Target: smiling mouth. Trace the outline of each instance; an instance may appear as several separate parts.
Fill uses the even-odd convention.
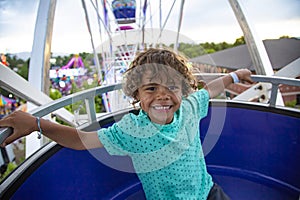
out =
[[[169,110],[174,106],[169,105],[167,106],[153,106],[153,109],[158,110],[164,111],[165,110]]]

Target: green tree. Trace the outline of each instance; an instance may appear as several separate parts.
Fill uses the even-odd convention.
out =
[[[23,62],[19,68],[18,66],[18,70],[17,73],[25,79],[28,80],[29,65],[30,59],[29,59],[25,62]]]
[[[236,39],[233,45],[233,46],[237,46],[241,45],[246,44],[244,36],[240,36],[242,37]]]
[[[61,92],[56,89],[50,89],[49,97],[54,100],[58,99],[62,97],[62,94],[60,93]]]
[[[286,35],[284,35],[279,38],[279,39],[288,38],[292,38]]]

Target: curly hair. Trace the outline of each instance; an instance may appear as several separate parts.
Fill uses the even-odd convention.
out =
[[[123,90],[126,95],[133,98],[135,100],[131,103],[134,104],[140,102],[137,98],[137,91],[138,87],[142,85],[142,75],[147,71],[151,71],[152,78],[161,77],[168,74],[171,68],[172,70],[177,72],[178,76],[173,77],[173,79],[180,78],[182,81],[182,94],[185,96],[189,95],[191,92],[197,89],[197,81],[193,75],[188,67],[188,60],[184,56],[167,49],[151,48],[139,53],[132,62],[129,67],[124,74],[123,81]]]

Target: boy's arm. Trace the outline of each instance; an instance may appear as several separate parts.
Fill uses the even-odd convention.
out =
[[[98,137],[97,132],[84,132],[71,127],[66,126],[54,123],[50,121],[44,119],[40,119],[40,126],[42,130],[42,134],[55,141],[63,146],[70,148],[79,150],[95,148],[103,147]],[[30,134],[34,131],[39,131],[37,123],[36,118],[28,113],[20,111],[16,111],[10,115],[0,120],[0,127],[13,127],[13,134],[8,137],[3,143],[4,146],[11,143],[19,138],[23,137]]]
[[[210,98],[212,98],[218,95],[222,92],[223,92],[226,87],[233,83],[234,83],[233,77],[229,74],[214,80],[208,83],[204,88],[209,91]],[[243,80],[249,82],[249,83],[253,83],[252,79],[251,78],[251,71],[250,71],[247,69],[241,69],[234,71],[234,72],[239,80]]]

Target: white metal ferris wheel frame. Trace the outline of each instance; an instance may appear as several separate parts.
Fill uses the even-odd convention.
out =
[[[38,87],[42,91],[46,91],[44,80],[47,80],[47,75],[50,67],[48,62],[50,57],[51,51],[51,46],[53,26],[55,9],[57,0],[50,0],[48,1],[40,1],[36,23],[33,45],[31,55],[29,74],[29,82]],[[264,75],[273,75],[273,70],[265,49],[262,42],[253,30],[253,28],[250,24],[248,18],[237,0],[228,0],[233,10],[243,32],[245,37],[246,43],[250,53],[257,74]],[[185,0],[181,0],[182,8]],[[177,34],[179,34],[180,28],[179,26]],[[40,74],[40,76],[36,78],[36,74]],[[134,52],[137,47],[133,48]],[[85,0],[82,0],[83,5]]]

